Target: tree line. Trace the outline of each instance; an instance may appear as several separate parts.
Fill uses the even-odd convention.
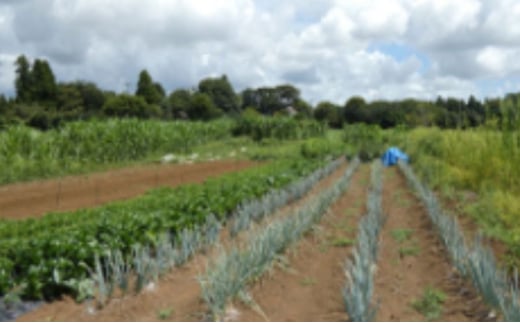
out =
[[[298,118],[312,118],[325,123],[334,128],[341,128],[344,124],[357,123],[376,124],[384,128],[388,128],[402,125],[410,127],[421,126],[438,126],[444,128],[465,128],[479,126],[491,119],[501,118],[501,99],[487,99],[481,102],[471,95],[467,100],[440,97],[433,101],[409,99],[391,101],[383,100],[367,102],[360,96],[350,97],[343,106],[325,100],[313,106],[302,98],[299,89],[289,83],[271,87],[248,88],[237,94],[226,76],[203,78],[194,89],[176,89],[168,94],[161,84],[153,79],[147,70],[142,70],[139,74],[135,93],[118,93],[101,89],[95,83],[83,81],[65,82],[57,82],[50,65],[45,59],[35,59],[32,63],[25,55],[20,55],[15,62],[16,70],[15,84],[16,96],[12,99],[0,94],[0,127],[21,123],[44,130],[56,127],[64,122],[94,118],[121,117],[154,118],[167,120],[174,119],[208,120],[224,116],[239,117],[246,111],[269,116],[288,115]],[[507,98],[518,97],[512,93]]]

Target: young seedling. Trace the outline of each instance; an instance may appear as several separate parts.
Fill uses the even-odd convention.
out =
[[[174,312],[172,308],[171,307],[167,307],[169,308],[162,309],[158,311],[157,316],[158,319],[164,321],[164,320],[168,320],[173,313]]]
[[[401,258],[407,256],[417,256],[420,252],[420,248],[417,246],[402,246],[404,247],[400,247],[398,251]]]
[[[409,240],[410,239],[413,232],[413,230],[411,229],[404,228],[400,228],[391,231],[391,235],[395,241],[396,240],[398,243],[402,243]]]
[[[338,237],[340,238],[335,238],[332,242],[332,246],[337,247],[345,247],[353,245],[355,242],[355,240],[344,237]]]
[[[413,300],[410,305],[418,312],[422,314],[429,321],[438,320],[442,312],[442,305],[446,299],[445,293],[440,290],[432,288],[433,287],[429,286],[425,289],[421,298]]]
[[[309,286],[314,285],[316,284],[316,280],[314,278],[310,277],[306,276],[308,277],[304,277],[301,281],[302,282],[300,282],[302,286]]]

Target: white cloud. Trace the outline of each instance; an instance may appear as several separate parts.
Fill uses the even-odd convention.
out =
[[[31,57],[44,57],[48,59],[59,80],[85,79],[94,81],[105,88],[121,91],[130,83],[134,87],[140,69],[145,68],[170,91],[177,87],[194,87],[202,77],[226,73],[237,89],[290,82],[301,88],[304,98],[316,102],[323,99],[343,103],[350,95],[362,95],[370,99],[412,97],[433,98],[440,94],[468,97],[471,93],[481,96],[512,89],[517,82],[506,82],[520,74],[520,63],[516,63],[520,48],[520,3],[514,0],[415,0],[348,0],[292,0],[288,1],[260,0],[172,0],[128,1],[88,0],[27,0],[0,2],[0,92],[13,93],[13,61],[21,52]],[[396,43],[411,50],[412,56],[399,57],[390,51],[371,50],[371,44]],[[489,78],[504,80],[495,88],[479,89],[478,81]]]

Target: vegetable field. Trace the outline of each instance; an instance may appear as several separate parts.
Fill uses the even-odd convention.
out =
[[[364,126],[350,126],[341,131],[329,132],[310,124],[302,128],[292,127],[288,119],[280,118],[278,122],[262,120],[197,127],[201,137],[186,148],[168,148],[172,153],[189,148],[189,154],[221,153],[225,161],[167,165],[184,173],[199,173],[208,165],[244,163],[241,167],[201,174],[200,180],[172,184],[158,180],[151,190],[115,201],[108,199],[98,205],[15,220],[0,220],[0,318],[25,320],[108,321],[148,320],[199,321],[215,320],[236,321],[412,321],[429,320],[462,321],[499,320],[516,321],[520,319],[520,292],[515,271],[497,260],[487,236],[468,229],[439,193],[431,189],[424,162],[429,156],[417,156],[414,141],[403,138],[403,130],[384,131]],[[376,157],[390,142],[398,142],[409,149],[413,163],[385,168]],[[148,152],[165,152],[159,144]],[[174,174],[158,171],[161,180]],[[126,156],[134,161],[149,154]],[[78,161],[83,153],[66,157]],[[23,307],[40,302],[30,311]],[[107,163],[121,161],[107,157]],[[92,150],[84,156],[97,155]],[[164,126],[182,128],[180,124]],[[49,135],[37,134],[33,139]],[[262,161],[246,162],[248,158]]]

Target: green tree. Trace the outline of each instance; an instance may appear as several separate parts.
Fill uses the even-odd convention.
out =
[[[167,113],[170,117],[177,118],[183,118],[188,116],[188,112],[190,108],[192,95],[190,91],[185,89],[178,89],[173,92],[169,95],[168,101],[169,113]]]
[[[57,91],[57,87],[54,74],[53,73],[50,66],[46,60],[36,59],[33,65],[31,74],[32,78],[32,99],[40,103],[46,104],[50,104],[55,102]]]
[[[25,55],[20,55],[15,62],[16,70],[15,86],[16,92],[16,100],[19,102],[30,102],[32,99],[32,85],[31,66]]]
[[[365,112],[366,102],[362,97],[358,96],[353,96],[345,103],[344,114],[344,120],[348,123],[364,122],[366,118],[365,117]]]
[[[190,119],[203,120],[208,120],[216,118],[222,115],[222,111],[216,107],[211,99],[207,94],[203,93],[196,93],[191,97],[190,107],[188,111],[188,116],[189,114]]]
[[[231,114],[235,114],[239,113],[239,105],[238,98],[228,80],[226,75],[223,75],[219,78],[207,78],[200,81],[198,86],[199,92],[208,95],[213,102],[216,107],[222,110],[226,113]]]
[[[105,115],[109,116],[118,117],[134,117],[145,118],[158,117],[161,113],[160,109],[155,105],[151,105],[146,102],[143,97],[126,94],[122,94],[108,98],[104,105],[102,109]]]
[[[315,119],[322,122],[326,122],[330,127],[341,128],[343,124],[341,114],[340,107],[332,103],[327,101],[323,101],[318,104],[314,111],[314,115]]]
[[[81,93],[77,87],[73,84],[59,84],[58,86],[56,102],[56,109],[59,115],[61,120],[74,120],[80,118],[84,111],[84,102]]]
[[[91,82],[76,81],[68,84],[72,85],[79,92],[82,100],[82,104],[86,115],[93,115],[101,111],[106,99],[103,91],[97,87],[97,85]]]
[[[164,96],[164,91],[159,83],[154,83],[150,75],[146,70],[142,70],[139,75],[139,78],[135,94],[140,97],[144,98],[147,104],[151,104],[160,105]]]

